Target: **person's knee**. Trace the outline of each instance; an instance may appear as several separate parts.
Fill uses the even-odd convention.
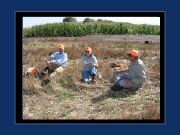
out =
[[[91,75],[92,74],[94,73],[95,75],[97,71],[95,67],[91,67],[89,71],[90,71]]]
[[[55,69],[55,72],[60,73],[58,72],[63,72],[64,70],[64,68],[63,67],[59,67]]]

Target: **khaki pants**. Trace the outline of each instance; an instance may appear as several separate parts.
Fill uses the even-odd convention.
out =
[[[64,68],[63,67],[59,67],[57,68],[56,68],[54,72],[50,74],[50,77],[52,77],[56,75],[56,74],[64,71]]]

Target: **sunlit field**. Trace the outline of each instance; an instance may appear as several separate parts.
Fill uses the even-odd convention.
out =
[[[56,46],[60,43],[65,43],[65,51],[68,55],[69,60],[68,66],[63,73],[59,73],[50,79],[50,83],[44,86],[41,85],[41,81],[39,78],[23,76],[23,119],[83,119],[118,119],[122,120],[131,119],[135,120],[140,119],[160,119],[160,35],[92,35],[94,36],[74,37],[60,37],[24,38],[23,55],[23,65],[25,70],[29,67],[35,67],[40,70],[46,67],[46,62],[50,53],[54,52],[56,50]],[[144,85],[138,91],[133,91],[125,89],[120,91],[113,91],[110,89],[111,85],[110,81],[112,70],[109,63],[114,62],[124,64],[128,67],[129,62],[126,56],[126,52],[132,49],[137,49],[141,54],[144,62],[147,67],[147,79]],[[98,72],[102,77],[98,79],[95,84],[83,84],[81,81],[82,64],[81,59],[84,48],[88,46],[92,48],[94,54],[97,58],[99,65]],[[144,43],[145,40],[152,41],[152,43],[148,45]]]

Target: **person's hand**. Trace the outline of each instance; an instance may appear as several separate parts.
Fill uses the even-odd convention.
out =
[[[88,67],[89,67],[89,63],[85,63],[85,66]]]
[[[92,64],[88,63],[87,62],[86,67],[90,68],[88,67],[91,67],[91,65]]]
[[[93,63],[89,63],[89,66],[94,66],[94,64]]]
[[[53,59],[53,57],[49,57],[48,56],[47,61],[52,61]]]
[[[87,68],[88,67],[91,67],[92,65],[92,63],[86,63]]]
[[[47,61],[48,64],[53,63],[53,61]]]
[[[47,61],[47,65],[48,64],[52,61]]]

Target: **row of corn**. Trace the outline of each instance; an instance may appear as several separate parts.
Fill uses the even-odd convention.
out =
[[[151,25],[141,24],[141,25],[125,23],[82,23],[84,24],[78,23],[51,23],[53,24],[38,25],[28,28],[23,29],[23,33],[25,37],[52,37],[63,36],[68,37],[92,35],[101,34],[110,35],[135,34],[154,35],[159,35],[160,33],[160,26],[155,25]]]

